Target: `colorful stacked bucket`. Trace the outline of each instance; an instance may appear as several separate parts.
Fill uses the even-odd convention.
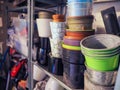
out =
[[[51,35],[50,24],[49,24],[52,20],[52,15],[55,13],[46,11],[42,11],[40,12],[39,13],[39,18],[35,21],[37,21],[38,32],[40,39],[40,47],[39,45],[40,48],[38,52],[39,52],[38,55],[38,60],[39,58],[38,62],[42,65],[47,65],[48,63],[48,55],[50,51],[50,43],[49,38]]]
[[[86,68],[84,64],[84,57],[81,52],[81,50],[80,43],[82,39],[88,36],[93,35],[95,31],[92,28],[93,19],[94,19],[93,15],[91,15],[92,13],[92,0],[68,0],[68,3],[67,8],[68,6],[67,13],[68,14],[67,21],[68,29],[66,29],[66,33],[63,39],[63,45],[62,43],[63,51],[63,57],[64,73],[64,80],[68,86],[70,86],[72,88],[84,88],[84,72]]]
[[[65,34],[65,16],[64,15],[56,14],[54,15],[53,16],[53,22],[50,22],[51,33],[51,37],[49,38],[50,40],[51,50],[50,59],[48,65],[49,65],[48,68],[49,66],[48,70],[52,73],[59,75],[63,75],[63,71],[62,56],[62,43],[63,37]]]
[[[85,57],[85,62],[87,69],[85,75],[86,75],[85,80],[88,80],[93,83],[89,83],[93,86],[92,87],[91,89],[88,89],[89,85],[87,82],[87,81],[85,82],[85,86],[86,90],[90,90],[94,88],[98,88],[97,90],[101,90],[100,88],[104,88],[102,90],[113,90],[114,85],[116,80],[117,71],[119,62],[120,44],[120,38],[114,35],[108,34],[97,34],[99,35],[95,35],[89,36],[83,39],[80,44],[81,46],[81,50]],[[104,89],[107,88],[109,89]]]

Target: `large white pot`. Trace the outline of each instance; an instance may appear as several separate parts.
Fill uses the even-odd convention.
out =
[[[45,72],[42,71],[38,66],[34,65],[33,66],[33,79],[37,81],[40,81],[44,79],[46,75]]]
[[[40,37],[51,37],[50,23],[52,20],[53,19],[36,19],[37,23],[38,31]]]
[[[47,83],[45,89],[46,90],[66,90],[61,86],[60,86],[58,82],[52,78],[50,78]]]

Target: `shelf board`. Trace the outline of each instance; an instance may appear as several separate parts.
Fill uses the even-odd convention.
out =
[[[66,0],[34,0],[35,2],[35,6],[39,7],[46,8],[54,7],[62,3],[66,3]],[[19,6],[19,7],[23,6],[27,6],[27,0],[22,0],[18,2],[16,2],[15,6]]]
[[[19,7],[8,9],[8,12],[12,12],[23,13],[27,13],[27,6],[22,6],[24,7]],[[50,10],[46,9],[37,7],[34,7],[35,13],[38,13],[39,11],[43,11],[56,12],[56,10],[52,9],[48,9]]]
[[[40,68],[42,70],[49,76],[56,80],[58,83],[66,89],[69,90],[84,90],[82,89],[73,89],[66,85],[63,80],[63,76],[56,75],[49,72],[47,67],[43,66],[41,66],[37,63],[33,63]]]

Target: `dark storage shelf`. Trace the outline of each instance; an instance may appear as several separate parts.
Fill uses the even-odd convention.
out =
[[[19,7],[8,9],[8,12],[12,12],[23,13],[27,13],[27,6],[21,6],[23,7]],[[34,7],[35,11],[35,13],[38,13],[39,11],[43,11],[56,12],[56,10],[52,9],[48,9],[50,10],[46,9],[37,7]]]
[[[84,90],[82,89],[73,89],[66,85],[64,81],[63,80],[63,76],[56,75],[49,72],[47,66],[43,66],[39,65],[36,61],[34,64],[46,73],[46,74],[54,79],[62,86],[66,89],[69,90]]]
[[[66,3],[66,0],[35,0],[35,6],[45,8],[56,7],[54,6],[60,5]],[[18,2],[17,1],[15,5],[20,7],[23,6],[27,6],[27,0],[22,0]]]

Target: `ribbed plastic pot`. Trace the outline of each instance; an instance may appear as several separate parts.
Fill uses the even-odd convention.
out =
[[[105,57],[103,56],[98,57],[96,56],[97,57],[93,56],[89,56],[85,55],[85,58],[87,66],[88,66],[93,69],[100,71],[109,71],[116,70],[118,67],[119,58],[119,54],[117,54],[117,55]]]
[[[82,50],[87,50],[87,51],[92,53],[95,52],[101,53],[102,52],[112,52],[117,49],[120,48],[120,38],[117,36],[109,34],[95,34],[97,35],[92,35],[87,37],[82,40],[81,41],[80,45],[81,45]]]
[[[83,54],[82,55],[81,51],[77,51],[71,50],[63,49],[64,54],[63,52],[63,58],[61,58],[65,61],[70,62],[68,63],[79,64],[84,65],[84,60],[85,62]]]
[[[66,31],[66,35],[69,36],[73,36],[77,37],[75,36],[79,37],[83,37],[83,38],[87,36],[93,35],[95,31],[96,30],[88,30],[90,31],[84,30],[80,30],[82,31]]]
[[[89,68],[86,64],[87,69],[86,72],[88,76],[88,77],[90,80],[91,81],[96,84],[106,86],[111,86],[115,84],[117,74],[117,70],[111,71],[107,71],[103,72],[97,71],[93,69]]]
[[[93,69],[100,71],[109,71],[114,70],[118,68],[119,56],[120,49],[119,51],[120,45],[120,38],[114,35],[108,34],[98,34],[100,35],[95,35],[89,36],[83,39],[83,41],[82,39],[80,44],[81,46],[81,50],[85,57],[87,66]]]

